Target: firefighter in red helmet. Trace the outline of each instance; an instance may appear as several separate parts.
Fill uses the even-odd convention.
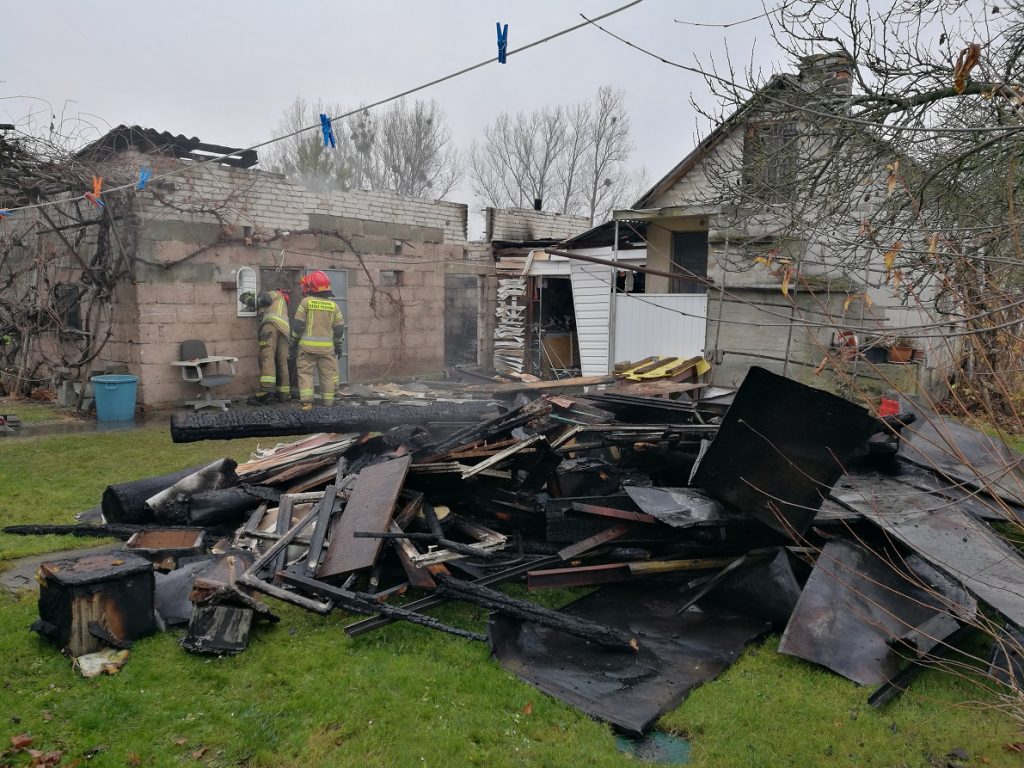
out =
[[[314,371],[318,372],[322,397],[325,405],[333,405],[338,379],[338,356],[341,352],[344,338],[344,319],[331,290],[330,280],[324,272],[317,270],[302,278],[301,285],[305,295],[297,308],[291,329],[291,344],[295,354],[300,399],[304,409],[312,408],[314,394]]]
[[[289,400],[290,394],[288,362],[289,358],[290,336],[289,309],[290,292],[284,288],[259,292],[255,305],[261,312],[259,330],[259,362],[261,395],[250,399],[249,403],[255,405],[268,405],[275,402],[283,402]]]

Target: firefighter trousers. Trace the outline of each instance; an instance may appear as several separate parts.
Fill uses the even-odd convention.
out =
[[[289,338],[270,323],[265,323],[260,327],[259,346],[260,388],[266,392],[276,391],[286,401],[290,395],[289,372],[288,368],[289,346]]]
[[[318,372],[323,401],[325,405],[333,404],[338,381],[338,358],[333,352],[326,354],[313,354],[299,347],[296,364],[298,377],[300,400],[304,403],[312,403],[314,395],[314,371]]]

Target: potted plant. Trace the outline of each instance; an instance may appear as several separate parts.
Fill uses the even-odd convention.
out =
[[[888,358],[889,363],[905,364],[912,361],[914,353],[914,339],[904,336],[898,336],[889,347]]]

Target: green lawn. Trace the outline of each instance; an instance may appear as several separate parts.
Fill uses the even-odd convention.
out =
[[[229,455],[242,463],[257,444],[254,440],[192,443],[181,445],[171,443],[167,427],[153,427],[128,432],[88,433],[48,437],[0,437],[0,517],[6,525],[29,523],[75,524],[73,515],[98,504],[107,485],[165,473]],[[0,534],[0,570],[9,559],[87,545],[95,540],[65,536],[25,537]],[[276,440],[268,439],[263,444],[273,444]]]
[[[77,418],[73,411],[62,408],[54,404],[35,402],[24,398],[6,397],[0,397],[0,414],[18,416],[25,425],[72,420]]]
[[[352,641],[342,633],[348,615],[321,617],[270,601],[283,618],[278,626],[258,629],[249,650],[236,658],[212,659],[188,655],[176,645],[182,631],[164,633],[138,642],[127,665],[117,676],[85,681],[73,672],[68,661],[26,629],[37,614],[33,594],[0,597],[0,654],[5,672],[0,690],[0,741],[23,732],[35,738],[34,748],[64,750],[64,765],[227,766],[627,766],[640,764],[616,750],[612,731],[513,678],[490,659],[485,646],[403,624]],[[868,691],[810,664],[776,654],[777,639],[772,637],[662,720],[661,727],[692,739],[694,765],[715,767],[773,765],[946,766],[949,751],[964,747],[971,755],[970,765],[1020,766],[1020,757],[1003,746],[1024,739],[1011,720],[990,709],[967,703],[979,694],[968,682],[934,672],[927,673],[907,696],[879,712],[866,707]],[[106,484],[163,472],[228,454],[243,461],[254,441],[173,446],[164,428],[130,432],[0,440],[0,513],[5,522],[69,522],[73,513],[96,503]],[[55,547],[82,545],[83,539],[33,539],[5,536],[0,537],[0,560]],[[483,628],[485,613],[471,606],[448,606],[436,614],[458,626]],[[28,757],[18,756],[12,765],[28,765]]]

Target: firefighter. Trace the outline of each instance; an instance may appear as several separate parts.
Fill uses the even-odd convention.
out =
[[[261,394],[249,400],[250,405],[266,405],[276,402],[284,402],[290,399],[289,372],[288,368],[290,329],[288,315],[289,291],[284,289],[261,292],[256,299],[255,307],[262,310],[259,331],[259,358]]]
[[[311,409],[314,395],[313,372],[318,371],[322,396],[325,405],[333,405],[338,378],[338,356],[341,352],[344,338],[344,319],[332,294],[329,278],[321,271],[317,270],[302,279],[304,297],[297,308],[291,331],[291,346],[295,350],[300,399],[304,410]]]

